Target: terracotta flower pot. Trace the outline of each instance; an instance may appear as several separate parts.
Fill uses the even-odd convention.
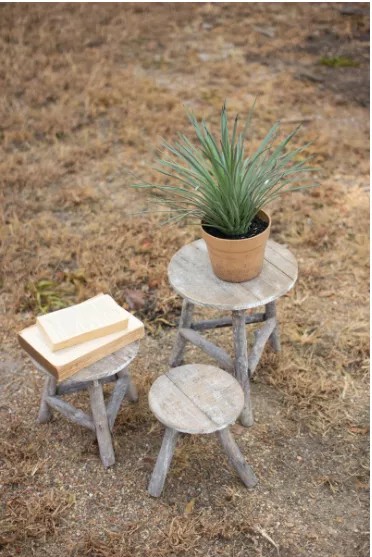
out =
[[[206,243],[213,270],[216,276],[225,281],[230,282],[242,282],[250,280],[259,275],[262,269],[266,244],[270,234],[271,218],[267,213],[261,210],[258,214],[261,220],[265,221],[269,224],[264,231],[254,237],[243,239],[224,239],[215,237],[202,228],[202,237]]]

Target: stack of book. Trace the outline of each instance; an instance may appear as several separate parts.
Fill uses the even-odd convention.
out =
[[[18,335],[18,339],[22,347],[27,353],[60,381],[64,380],[72,375],[123,347],[144,337],[144,327],[142,322],[117,304],[112,297],[106,294],[101,294],[80,304],[37,317],[35,324],[21,331]]]

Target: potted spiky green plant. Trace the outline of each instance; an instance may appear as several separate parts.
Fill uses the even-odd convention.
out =
[[[297,132],[298,127],[274,146],[279,130],[280,123],[274,124],[256,151],[249,155],[245,155],[245,140],[253,112],[252,108],[246,121],[243,131],[238,132],[238,116],[236,116],[231,131],[229,131],[227,111],[224,104],[220,117],[220,133],[218,137],[211,131],[205,121],[199,122],[193,114],[189,114],[189,119],[194,129],[198,143],[194,145],[185,135],[179,133],[179,140],[172,145],[164,141],[163,145],[172,157],[159,159],[160,166],[156,169],[167,178],[167,184],[137,184],[137,187],[151,188],[154,200],[166,206],[171,217],[166,222],[177,222],[183,220],[200,222],[214,273],[221,279],[230,282],[243,282],[254,278],[260,273],[263,265],[265,246],[270,233],[271,219],[264,207],[287,191],[294,191],[310,186],[305,183],[298,184],[300,174],[314,170],[305,164],[310,159],[297,160],[308,144],[288,151],[288,145]]]

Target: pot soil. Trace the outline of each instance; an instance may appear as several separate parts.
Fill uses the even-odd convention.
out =
[[[216,276],[221,279],[228,282],[244,282],[252,279],[259,275],[262,269],[266,244],[270,234],[271,218],[267,213],[261,210],[257,215],[253,228],[253,232],[256,230],[256,234],[251,237],[252,231],[248,231],[244,237],[229,238],[216,231],[202,227],[202,237],[206,243],[213,270]]]

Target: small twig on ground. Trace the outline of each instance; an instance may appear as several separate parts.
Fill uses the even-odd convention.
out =
[[[259,526],[255,526],[255,530],[270,543],[276,548],[278,556],[279,554],[280,556],[279,546],[266,532],[264,529]]]

